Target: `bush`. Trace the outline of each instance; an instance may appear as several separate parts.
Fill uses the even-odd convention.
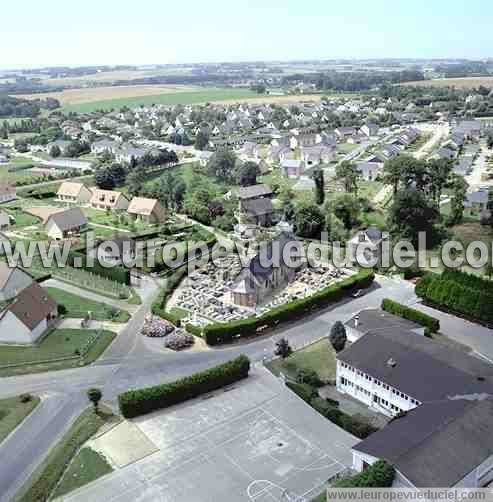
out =
[[[288,381],[285,385],[294,392],[307,403],[310,404],[312,399],[317,398],[318,394],[315,389],[311,386],[307,384],[301,383],[296,383]]]
[[[231,384],[248,376],[251,361],[243,355],[235,359],[207,370],[170,383],[126,392],[118,396],[120,411],[125,418],[131,418],[174,405]]]
[[[65,305],[61,304],[58,304],[57,308],[57,312],[59,316],[62,316],[66,314],[67,313],[67,309]]]
[[[378,460],[364,471],[354,476],[337,481],[333,486],[339,488],[387,488],[391,487],[395,476],[395,469],[383,460]]]
[[[417,284],[415,290],[417,295],[432,305],[445,309],[455,314],[463,315],[474,321],[482,322],[489,325],[493,323],[493,282],[466,273],[455,271],[446,271],[441,274],[436,274],[430,273],[421,278]]]
[[[437,333],[440,329],[440,323],[438,319],[394,301],[387,298],[383,298],[381,307],[385,311],[398,316],[417,323],[426,328],[432,333]]]
[[[322,386],[322,382],[315,371],[311,369],[298,369],[296,376],[297,383],[305,383],[309,385],[314,387],[318,387]]]
[[[19,399],[21,403],[25,403],[29,402],[33,399],[32,395],[28,393],[25,393],[20,395]]]
[[[181,320],[178,316],[166,311],[167,302],[186,274],[187,270],[186,266],[182,266],[167,277],[165,286],[162,289],[158,297],[152,305],[151,310],[153,314],[167,320],[176,326],[181,326]]]
[[[356,289],[363,289],[369,286],[374,280],[374,272],[368,269],[364,269],[356,274],[324,289],[308,297],[299,299],[271,310],[260,317],[253,317],[229,323],[216,323],[205,326],[204,335],[206,342],[210,345],[216,345],[232,341],[235,338],[254,335],[260,330],[276,326],[280,323],[301,318],[319,308],[325,307],[332,303],[340,300]]]
[[[169,335],[165,338],[164,345],[167,348],[177,351],[185,349],[194,345],[195,339],[193,335],[183,332],[181,333],[173,333]]]

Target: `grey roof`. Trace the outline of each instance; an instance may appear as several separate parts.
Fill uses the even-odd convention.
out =
[[[268,185],[264,184],[258,184],[254,185],[245,187],[241,187],[239,191],[239,199],[243,199],[258,198],[272,195],[272,190]]]
[[[373,226],[369,226],[364,232],[371,241],[376,242],[380,241],[383,237],[383,232],[377,228]]]
[[[370,332],[376,333],[398,329],[402,329],[411,331],[423,328],[422,326],[416,323],[395,315],[391,314],[380,309],[364,309],[343,324],[348,327],[357,330],[362,333],[366,333]]]
[[[64,231],[83,226],[87,224],[87,219],[83,213],[80,208],[76,207],[64,211],[53,214],[48,218],[47,223],[51,220],[55,223],[60,230]]]
[[[407,413],[404,417],[394,420],[383,429],[375,433],[356,445],[353,449],[385,460],[391,464],[417,487],[450,487],[455,485],[484,461],[493,454],[493,399],[478,395],[476,399],[468,399],[446,400],[424,404]]]
[[[267,214],[271,214],[273,212],[273,208],[271,199],[267,198],[260,198],[258,199],[246,199],[241,201],[241,207],[242,211],[252,216],[259,216]]]
[[[337,358],[421,402],[439,400],[452,396],[486,392],[493,394],[493,366],[457,350],[450,348],[446,345],[406,330],[396,328],[390,331],[376,332],[371,331],[359,339],[339,354]],[[391,359],[396,364],[388,364]]]

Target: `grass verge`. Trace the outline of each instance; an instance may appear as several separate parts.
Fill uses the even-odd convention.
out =
[[[19,502],[39,502],[48,500],[81,446],[95,434],[105,422],[111,419],[113,415],[102,411],[98,416],[94,411],[92,407],[85,410],[76,420],[64,436],[55,446],[27,482],[15,500]]]
[[[95,451],[88,447],[84,447],[76,454],[62,478],[53,494],[53,498],[59,497],[85,485],[113,471],[112,467],[108,463],[105,458]]]
[[[32,397],[24,402],[19,395],[15,397],[0,400],[0,443],[32,412],[40,402],[39,396],[29,396]]]

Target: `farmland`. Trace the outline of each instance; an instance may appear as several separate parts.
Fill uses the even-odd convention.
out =
[[[486,77],[481,77],[448,78],[446,78],[403,83],[402,85],[406,86],[429,87],[453,87],[467,89],[472,88],[476,88],[480,86],[493,87],[493,77]]]
[[[52,97],[60,100],[63,106],[63,110],[83,113],[101,109],[119,108],[124,106],[133,107],[141,105],[162,104],[169,105],[203,103],[210,101],[235,100],[256,96],[254,92],[247,89],[221,88],[202,88],[186,86],[121,86],[116,87],[105,87],[85,89],[72,89],[60,92],[46,93],[35,95],[25,95],[24,97],[33,99],[41,97]]]

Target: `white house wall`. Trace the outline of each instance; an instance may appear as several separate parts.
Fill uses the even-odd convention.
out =
[[[34,341],[29,330],[16,316],[9,311],[4,316],[0,321],[0,343],[30,344]]]
[[[338,360],[337,363],[337,390],[342,393],[347,394],[380,412],[388,416],[396,415],[400,411],[407,411],[416,407],[419,403],[416,399],[401,392],[363,372],[344,363]],[[378,397],[380,404],[374,402],[374,396]]]

